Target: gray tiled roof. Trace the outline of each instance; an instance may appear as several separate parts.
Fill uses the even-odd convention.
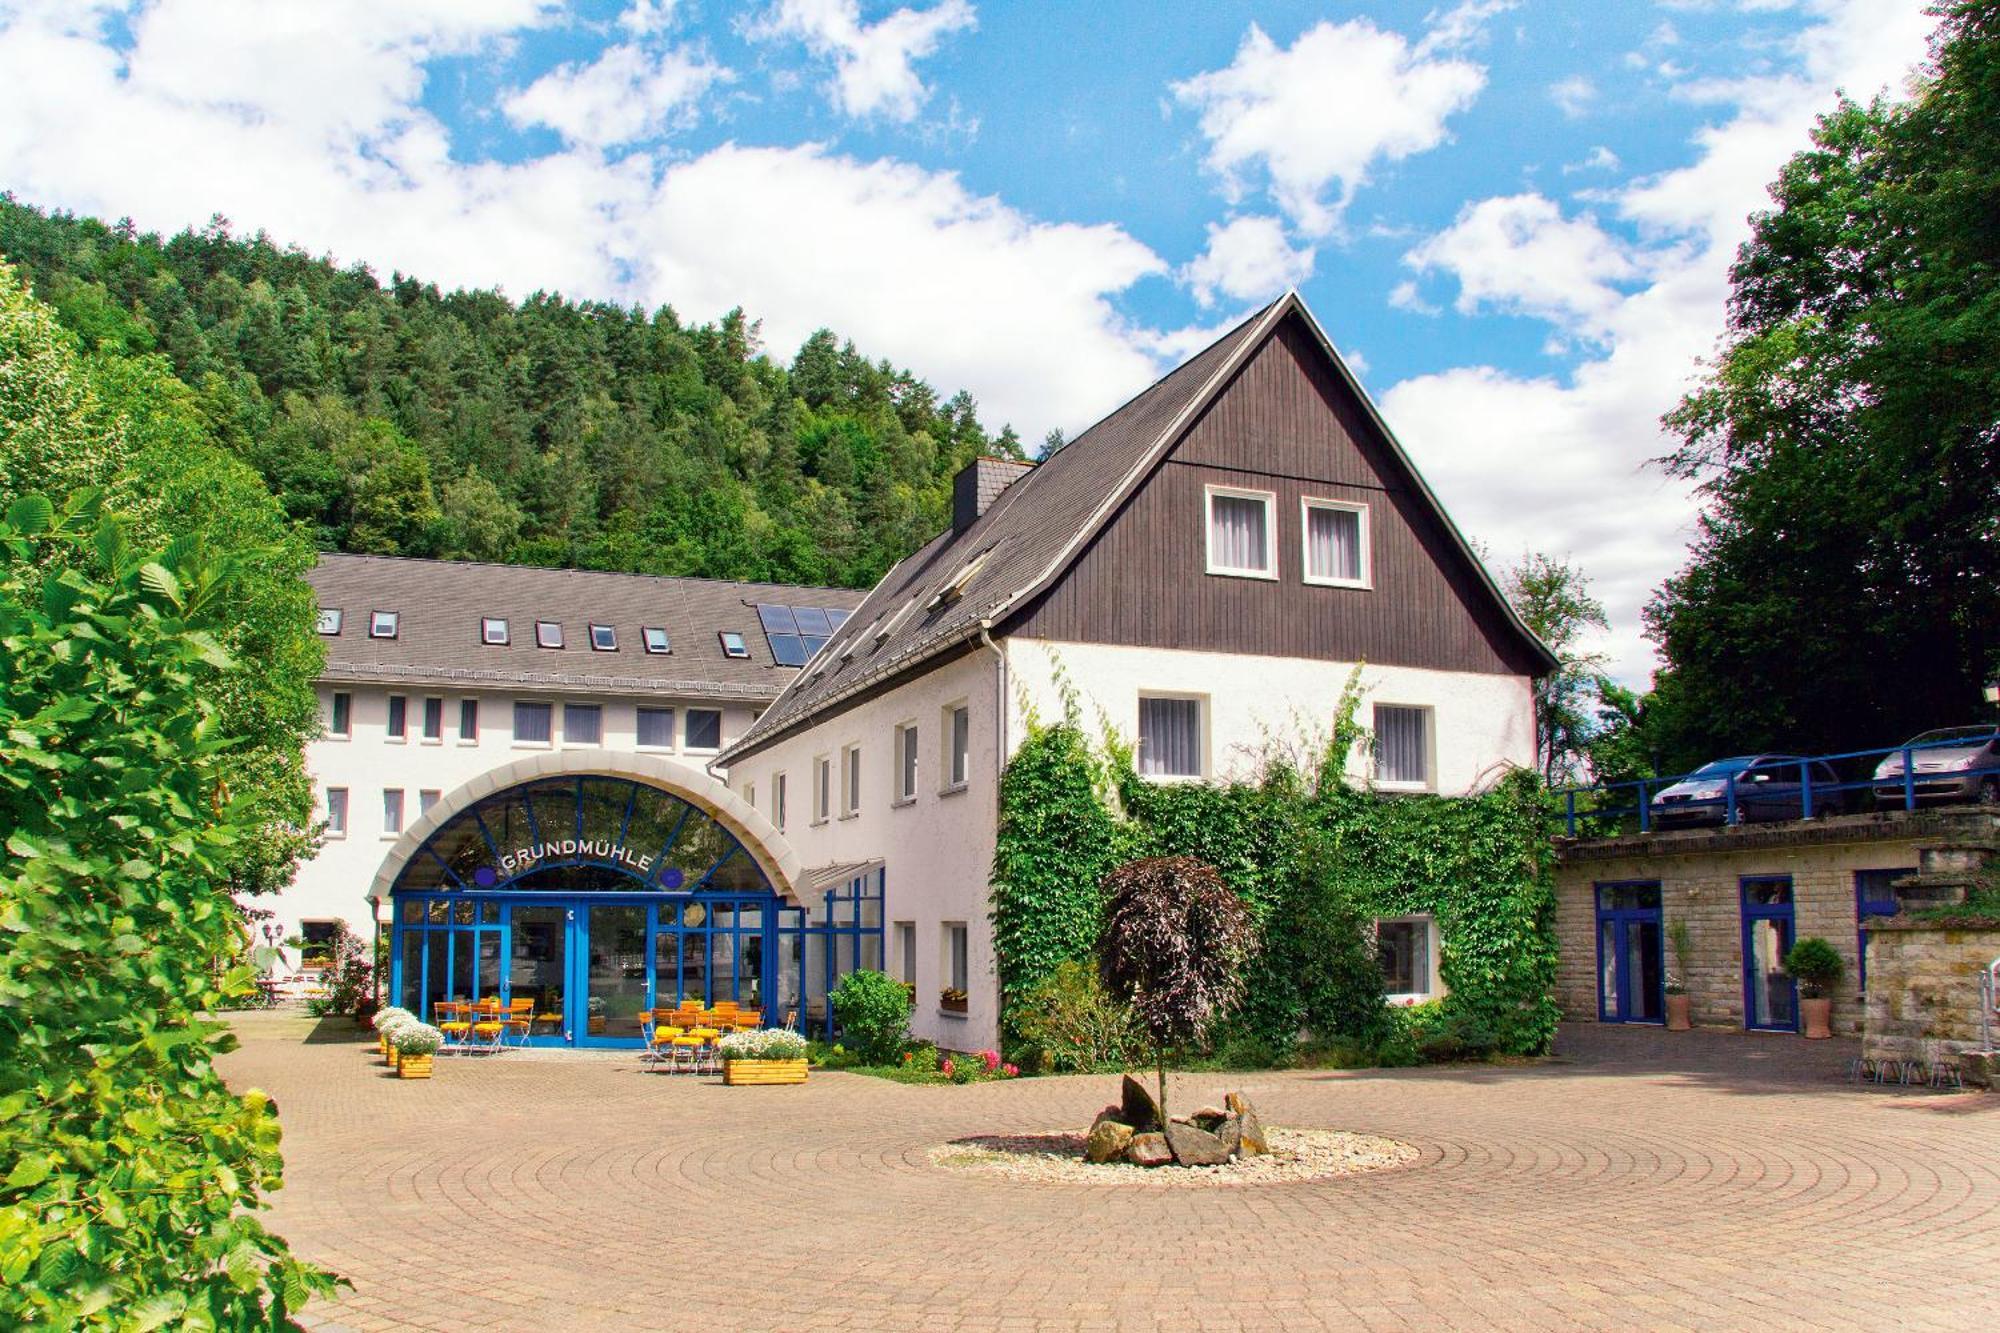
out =
[[[309,576],[322,608],[340,608],[344,619],[339,635],[323,637],[328,659],[323,677],[334,680],[608,690],[688,695],[761,702],[773,698],[796,676],[794,669],[774,665],[754,604],[765,602],[852,609],[863,595],[852,590],[327,553]],[[399,611],[399,634],[394,640],[369,637],[370,612]],[[481,643],[481,617],[507,618],[511,640],[505,647]],[[537,620],[553,620],[563,625],[565,648],[544,650],[536,645]],[[671,640],[669,654],[647,654],[640,631],[647,626],[665,627]],[[723,654],[717,633],[722,630],[741,632],[750,657],[732,660]],[[617,651],[596,651],[590,646],[589,625],[608,624],[616,630]]]
[[[1004,490],[981,517],[961,532],[945,531],[886,575],[842,630],[723,760],[807,722],[831,705],[977,634],[986,618],[1049,575],[1073,542],[1097,524],[1103,504],[1133,480],[1162,437],[1272,309],[1264,308],[1063,447]],[[983,554],[984,558],[954,600],[927,610],[934,595]]]

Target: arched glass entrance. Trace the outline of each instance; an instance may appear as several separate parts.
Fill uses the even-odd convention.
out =
[[[821,905],[796,904],[779,893],[740,839],[705,809],[659,786],[624,777],[587,774],[546,777],[503,789],[449,814],[405,861],[392,882],[392,988],[400,1003],[428,1019],[440,1001],[532,1000],[536,1045],[636,1045],[641,1039],[640,1012],[693,999],[707,1006],[726,1000],[762,1013],[762,1022],[817,1029],[827,1024],[824,996],[839,975],[858,965],[880,966],[882,881],[879,869],[829,888]]]

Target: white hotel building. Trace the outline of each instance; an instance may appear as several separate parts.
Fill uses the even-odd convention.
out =
[[[329,732],[310,752],[332,833],[280,902],[286,928],[380,919],[393,935],[393,988],[412,1007],[450,996],[533,994],[547,1019],[536,1041],[582,1045],[636,1042],[636,1011],[691,995],[742,1000],[776,1022],[823,1023],[826,986],[853,967],[884,967],[915,988],[914,1032],[956,1050],[995,1044],[999,1005],[988,915],[999,774],[1035,712],[1060,714],[1056,674],[1135,742],[1141,772],[1167,782],[1242,773],[1269,740],[1324,728],[1357,662],[1378,744],[1353,777],[1391,789],[1463,793],[1535,758],[1532,682],[1553,660],[1514,615],[1301,302],[1290,294],[1242,324],[1038,466],[981,459],[958,477],[952,525],[867,593],[329,555],[315,573],[330,651],[320,696]],[[1437,952],[1432,923],[1398,922],[1410,949]]]

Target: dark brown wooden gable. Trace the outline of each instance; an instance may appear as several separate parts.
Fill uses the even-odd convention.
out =
[[[1298,316],[1286,319],[1056,582],[1005,626],[1006,632],[1055,640],[1298,657],[1528,676],[1541,668],[1484,586]],[[1276,492],[1278,581],[1213,576],[1205,573],[1205,485],[1243,486]],[[1301,498],[1311,496],[1363,502],[1369,505],[1373,567],[1370,591],[1307,585],[1302,580]]]

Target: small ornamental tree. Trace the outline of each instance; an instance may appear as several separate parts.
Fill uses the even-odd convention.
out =
[[[902,983],[879,971],[863,969],[848,973],[828,996],[846,1044],[868,1064],[888,1064],[896,1061],[907,1033],[912,1006],[909,995]]]
[[[1103,880],[1103,921],[1097,944],[1100,975],[1107,990],[1130,1006],[1155,1053],[1161,1123],[1167,1123],[1166,1053],[1169,1047],[1199,1040],[1240,997],[1245,967],[1256,945],[1249,911],[1213,867],[1189,855],[1143,858],[1113,869]]]

